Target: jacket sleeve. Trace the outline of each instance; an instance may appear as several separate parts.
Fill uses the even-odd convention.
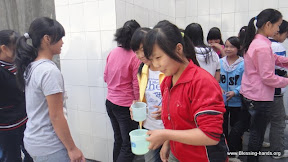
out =
[[[221,88],[220,87],[216,80],[210,76],[206,75],[208,74],[202,75],[203,74],[200,75],[205,77],[203,77],[195,81],[192,86],[193,87],[190,94],[190,99],[192,100],[191,104],[190,113],[193,114],[193,117],[197,127],[202,131],[210,138],[214,140],[219,141],[221,136],[223,132],[222,126],[223,122],[223,115],[225,111],[225,108],[222,96]]]
[[[267,50],[267,48],[263,48],[265,47],[256,49],[254,53],[253,54],[252,59],[254,60],[254,64],[257,70],[258,71],[262,82],[267,85],[276,88],[282,88],[287,86],[288,84],[288,78],[286,78],[275,75],[275,62],[278,62],[282,62],[283,66],[285,63],[286,65],[285,60],[288,60],[288,58],[285,59],[279,56],[275,56],[275,54],[270,54],[271,50]],[[270,60],[274,60],[275,58],[278,60],[274,62]]]
[[[280,56],[276,54],[273,54],[275,60],[275,64],[278,66],[288,69],[288,57]]]
[[[110,53],[107,57],[106,62],[104,73],[104,82],[108,83],[107,82],[108,68],[108,61]]]
[[[240,75],[241,80],[239,80],[237,84],[239,85],[233,90],[235,94],[235,96],[239,96],[240,94],[241,85],[243,73],[244,73],[244,60],[242,65],[242,63],[238,65],[242,67],[240,67],[241,70],[239,75]]]
[[[140,60],[138,59],[137,59],[136,55],[134,56],[133,57],[131,65],[132,63],[132,82],[133,86],[134,100],[139,100],[140,96],[139,98],[139,85],[137,76],[138,70],[140,64]]]

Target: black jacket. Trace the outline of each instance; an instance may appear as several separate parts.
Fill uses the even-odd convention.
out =
[[[14,74],[8,70],[0,66],[0,131],[3,130],[7,130],[14,129],[26,123],[27,119],[26,110],[25,99],[25,95],[17,86],[16,82],[16,78]]]

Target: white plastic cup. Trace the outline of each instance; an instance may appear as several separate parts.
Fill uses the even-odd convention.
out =
[[[147,104],[143,102],[135,102],[135,103],[131,105],[133,117],[133,120],[138,122],[146,120],[147,114],[147,109],[146,111]]]
[[[129,134],[131,143],[131,147],[132,153],[134,153],[136,155],[143,155],[145,154],[150,150],[148,149],[149,143],[146,139],[148,137],[147,132],[149,130],[143,129],[138,129],[131,131]]]

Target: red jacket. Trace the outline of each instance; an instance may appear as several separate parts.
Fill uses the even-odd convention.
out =
[[[173,154],[180,162],[191,162],[189,161],[201,162],[212,161],[223,162],[227,159],[227,148],[222,131],[223,115],[225,111],[225,108],[220,87],[216,80],[207,72],[203,69],[197,66],[191,61],[185,69],[176,84],[170,89],[172,81],[172,76],[165,77],[161,85],[161,91],[163,96],[162,101],[162,120],[166,129],[181,130],[193,129],[198,127],[200,129],[211,139],[219,141],[218,145],[212,146],[194,146],[181,143],[174,141],[170,141],[170,147]]]

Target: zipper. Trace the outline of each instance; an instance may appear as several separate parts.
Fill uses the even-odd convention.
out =
[[[167,107],[168,115],[168,119],[170,122],[172,126],[172,129],[175,130],[175,129],[170,113],[170,94],[172,90],[176,85],[175,85],[169,90],[168,88],[169,93],[168,91],[168,102]],[[171,141],[173,146],[173,148],[172,148],[176,156],[175,146],[175,142],[173,141]]]

